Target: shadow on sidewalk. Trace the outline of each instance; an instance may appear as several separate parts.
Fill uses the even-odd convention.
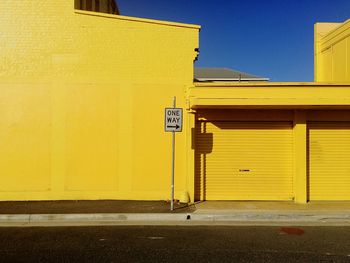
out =
[[[99,200],[97,201],[6,201],[0,202],[0,214],[70,214],[93,213],[170,213],[170,204],[166,201],[141,201]],[[195,205],[191,205],[178,203],[175,203],[173,213],[190,213],[195,211]]]

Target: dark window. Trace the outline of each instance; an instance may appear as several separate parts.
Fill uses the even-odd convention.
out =
[[[75,0],[75,9],[90,11],[106,13],[113,14],[119,14],[119,12],[117,4],[115,0]]]

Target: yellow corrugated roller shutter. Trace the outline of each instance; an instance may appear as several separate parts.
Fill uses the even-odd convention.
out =
[[[198,122],[196,132],[196,198],[204,200],[293,200],[293,146],[292,123],[288,122],[235,122],[217,121],[215,122]]]
[[[350,123],[346,122],[315,122],[309,124],[309,199],[312,200],[350,200]]]

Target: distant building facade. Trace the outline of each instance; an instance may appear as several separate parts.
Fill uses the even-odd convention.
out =
[[[350,19],[343,23],[317,23],[315,26],[315,41],[314,45],[315,55],[315,81],[320,82],[349,82],[350,80]]]

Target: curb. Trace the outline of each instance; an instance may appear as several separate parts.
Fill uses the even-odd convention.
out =
[[[30,214],[0,215],[0,227],[51,226],[87,226],[120,225],[199,225],[203,226],[218,225],[252,225],[256,226],[261,225],[267,226],[284,225],[296,225],[300,226],[304,225],[325,226],[346,226],[350,225],[350,214],[346,213],[328,214],[294,213],[296,214],[270,213],[252,213],[243,212],[239,213],[223,214],[204,213],[200,214],[190,213],[184,214],[162,213],[128,213],[130,214],[114,213],[82,214]]]

